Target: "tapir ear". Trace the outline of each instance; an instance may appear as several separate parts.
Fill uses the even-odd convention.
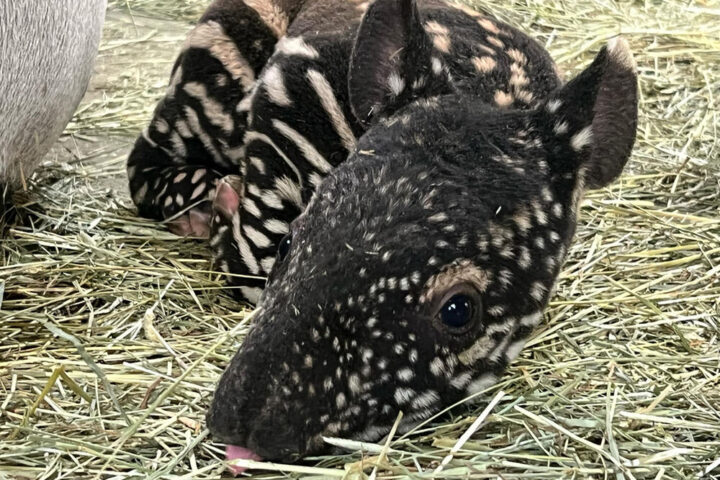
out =
[[[621,38],[613,38],[599,53],[590,66],[552,96],[545,106],[545,110],[550,116],[550,123],[555,143],[564,142],[575,159],[564,166],[579,170],[586,188],[599,188],[605,186],[619,176],[629,157],[635,140],[638,116],[638,91],[635,64],[627,42]]]
[[[449,90],[449,77],[439,58],[432,56],[432,44],[422,24],[415,0],[375,0],[366,11],[358,31],[350,62],[349,75],[349,96],[352,109],[359,121],[366,125],[380,114],[389,114],[415,98],[439,94]]]
[[[214,214],[221,215],[224,220],[231,222],[233,218],[239,211],[242,200],[244,188],[241,177],[234,175],[227,175],[221,179],[218,183],[215,197],[213,201],[212,207]]]

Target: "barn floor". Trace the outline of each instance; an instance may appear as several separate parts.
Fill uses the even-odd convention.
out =
[[[349,443],[347,455],[309,459],[301,466],[265,466],[258,478],[329,477],[363,478],[377,465],[376,478],[558,479],[562,478],[663,479],[720,478],[720,161],[720,121],[720,4],[711,1],[511,0],[503,2],[479,0],[474,4],[534,33],[570,75],[587,62],[607,38],[623,31],[636,53],[642,86],[642,113],[636,150],[625,175],[609,189],[591,193],[585,201],[576,242],[543,323],[502,381],[486,393],[489,400],[504,391],[484,424],[437,475],[433,471],[488,404],[460,405],[392,442],[387,458],[378,461],[379,446],[368,446],[365,454]],[[209,251],[202,242],[179,239],[160,226],[136,217],[125,186],[124,161],[133,141],[164,90],[172,63],[186,32],[207,0],[112,0],[92,87],[71,125],[34,178],[21,210],[27,221],[0,242],[0,479],[118,479],[141,478],[206,479],[223,476],[223,447],[212,443],[203,420],[216,380],[247,332],[247,312],[228,296],[218,275],[210,270]]]

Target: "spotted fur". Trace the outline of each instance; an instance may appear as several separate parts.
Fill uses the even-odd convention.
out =
[[[613,39],[584,72],[564,86],[548,53],[522,32],[489,17],[436,1],[376,0],[361,18],[364,4],[319,1],[302,4],[246,95],[235,105],[223,103],[225,109],[245,112],[243,134],[239,172],[213,182],[211,240],[220,264],[245,298],[259,304],[253,328],[220,380],[207,420],[213,435],[239,451],[272,460],[288,460],[324,450],[323,435],[374,441],[389,430],[400,410],[405,413],[403,429],[460,399],[490,387],[519,352],[542,315],[575,231],[579,199],[587,188],[603,187],[620,174],[634,143],[637,114],[636,76],[626,42]],[[470,297],[475,307],[472,321],[462,328],[447,327],[438,314],[447,299],[459,293]],[[177,161],[173,175],[186,166]]]

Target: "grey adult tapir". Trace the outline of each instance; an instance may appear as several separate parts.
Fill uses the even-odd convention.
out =
[[[71,118],[87,88],[98,49],[107,1],[103,0],[0,0],[0,221],[10,209],[12,191],[22,186],[62,132]]]

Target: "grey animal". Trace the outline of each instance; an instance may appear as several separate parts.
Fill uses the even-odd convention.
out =
[[[637,80],[632,56],[624,39],[612,39],[582,73],[564,85],[548,53],[524,33],[496,19],[440,1],[378,0],[371,4],[323,0],[292,2],[218,0],[212,4],[186,43],[174,69],[169,90],[129,159],[130,186],[142,215],[176,220],[175,231],[209,236],[218,261],[244,298],[258,304],[253,327],[219,383],[206,421],[215,438],[228,444],[227,457],[288,461],[326,450],[322,436],[374,441],[389,431],[400,411],[404,412],[403,430],[466,396],[484,391],[496,381],[540,320],[574,234],[580,201],[586,189],[605,187],[621,173],[634,145],[637,120]]]
[[[107,0],[55,0],[47,2],[35,0],[5,0],[0,7],[0,219],[11,207],[11,194],[13,190],[23,186],[70,120],[88,85],[99,44]]]

